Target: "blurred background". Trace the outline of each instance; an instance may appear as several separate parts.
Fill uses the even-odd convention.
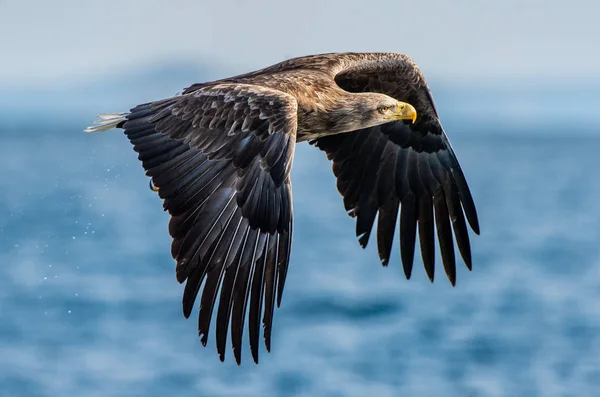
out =
[[[20,1],[0,0],[0,239],[0,396],[372,396],[594,396],[600,389],[600,179],[597,175],[600,113],[600,53],[598,48],[600,3],[591,0],[490,2],[426,0],[417,1],[305,0],[298,2],[227,0],[218,1],[90,0]],[[451,287],[438,264],[435,283],[428,282],[418,256],[411,281],[404,279],[397,246],[389,268],[380,267],[374,241],[363,251],[354,237],[354,221],[346,215],[328,162],[322,152],[305,144],[298,145],[293,168],[295,231],[290,270],[281,309],[275,312],[272,354],[261,348],[260,365],[252,364],[246,339],[240,368],[229,352],[223,364],[216,354],[213,329],[206,349],[197,340],[195,315],[186,321],[181,313],[182,286],[176,283],[167,227],[168,217],[126,138],[120,131],[94,135],[81,132],[102,112],[124,112],[137,104],[170,96],[191,84],[246,72],[295,56],[332,51],[391,51],[412,55],[429,81],[445,127],[469,182],[480,216],[482,236],[472,236],[474,271],[459,266],[456,289]]]

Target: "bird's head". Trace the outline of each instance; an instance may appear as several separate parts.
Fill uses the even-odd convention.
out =
[[[413,123],[415,122],[417,115],[416,109],[409,103],[398,101],[390,97],[382,95],[383,98],[378,98],[377,100],[371,101],[371,106],[369,110],[370,111],[372,120],[381,120],[382,123],[388,122],[394,120],[409,120]]]
[[[352,131],[384,124],[398,120],[405,120],[415,123],[417,116],[417,111],[411,104],[399,101],[389,96],[383,94],[370,92],[368,93],[353,93],[327,112],[327,122],[324,129],[330,133],[338,133]]]
[[[354,93],[354,113],[357,118],[353,121],[357,124],[354,129],[366,128],[391,122],[397,120],[406,120],[415,123],[417,116],[417,111],[411,104],[397,100],[389,96],[378,93]]]

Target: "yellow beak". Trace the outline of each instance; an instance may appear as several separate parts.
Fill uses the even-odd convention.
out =
[[[411,104],[403,102],[398,102],[398,111],[395,118],[399,119],[400,120],[411,120],[413,124],[416,120],[417,116],[417,112],[416,110]]]

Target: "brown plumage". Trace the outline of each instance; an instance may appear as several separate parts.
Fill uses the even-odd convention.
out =
[[[324,151],[331,161],[345,208],[356,221],[356,233],[362,246],[366,247],[377,215],[376,233],[379,256],[384,267],[388,264],[399,211],[401,257],[406,277],[411,275],[417,233],[419,238],[423,263],[430,280],[434,279],[434,249],[436,228],[444,269],[453,286],[456,278],[453,231],[459,251],[467,266],[471,270],[470,244],[465,218],[475,233],[479,233],[477,214],[467,183],[441,124],[428,85],[414,62],[405,55],[389,53],[345,53],[317,55],[291,59],[261,70],[217,81],[192,85],[179,96],[140,105],[125,114],[105,115],[98,126],[87,128],[91,132],[123,128],[170,214],[169,233],[173,237],[172,254],[176,262],[177,280],[184,285],[183,313],[188,318],[201,289],[198,329],[202,343],[206,345],[213,312],[216,307],[216,343],[220,358],[224,360],[228,327],[236,361],[240,363],[244,322],[247,306],[249,339],[253,359],[257,363],[261,313],[266,347],[270,351],[274,305],[280,306],[291,250],[293,219],[290,173],[296,142],[306,141]]]

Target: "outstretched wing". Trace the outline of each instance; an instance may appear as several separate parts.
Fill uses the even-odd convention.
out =
[[[428,277],[434,281],[434,248],[436,227],[444,270],[453,286],[456,280],[455,256],[452,229],[461,255],[468,268],[472,267],[469,237],[464,215],[475,233],[480,234],[476,210],[469,188],[451,145],[442,127],[430,92],[420,72],[411,60],[400,54],[361,54],[347,60],[348,67],[334,77],[339,86],[351,92],[380,92],[411,104],[416,108],[418,117],[415,123],[410,125],[400,121],[338,135],[327,136],[310,142],[325,152],[332,162],[338,189],[343,196],[345,208],[351,216],[357,218],[356,233],[362,246],[366,247],[377,215],[377,240],[379,256],[384,266],[388,265],[398,213],[400,207],[400,239],[401,257],[406,278],[411,278],[416,239],[418,229],[422,260]]]
[[[231,320],[231,339],[237,364],[241,361],[241,344],[246,308],[249,302],[248,322],[250,345],[254,361],[258,363],[258,345],[261,312],[264,305],[263,321],[265,344],[269,351],[275,299],[280,304],[290,255],[293,221],[290,175],[296,138],[296,100],[288,94],[256,86],[237,84],[222,84],[201,88],[185,95],[137,106],[126,117],[123,128],[164,202],[164,207],[170,214],[169,232],[173,239],[172,254],[177,263],[175,272],[180,283],[186,282],[183,298],[183,313],[188,318],[203,282],[198,323],[198,330],[202,343],[206,346],[213,310],[218,305],[216,316],[216,343],[220,359],[224,360],[228,326]],[[221,291],[217,302],[219,286]]]

